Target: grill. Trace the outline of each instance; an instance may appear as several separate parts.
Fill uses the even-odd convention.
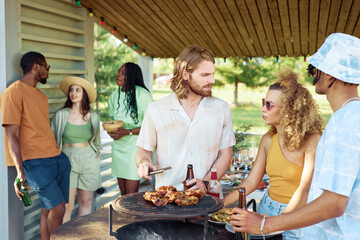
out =
[[[118,198],[114,201],[114,205],[110,205],[109,210],[109,215],[110,235],[118,238],[119,239],[123,239],[124,233],[123,231],[127,232],[127,229],[132,229],[138,227],[142,223],[147,223],[142,225],[142,234],[135,239],[148,239],[150,238],[142,238],[142,236],[154,236],[150,239],[158,239],[156,240],[166,239],[198,239],[199,235],[201,239],[211,239],[208,233],[208,214],[217,211],[223,207],[223,202],[217,198],[206,194],[196,205],[188,206],[179,206],[172,203],[165,206],[156,207],[153,203],[146,201],[143,197],[143,192],[129,194]],[[130,224],[124,227],[120,228],[115,232],[112,231],[112,213],[113,209],[118,212],[123,212],[134,215],[155,218],[169,218],[167,219],[176,218],[187,218],[204,215],[204,226],[186,222],[176,221],[169,221],[159,220],[163,222],[155,221],[147,221]],[[170,233],[163,232],[159,233],[153,229],[153,225],[151,222],[157,223],[168,229]],[[182,238],[186,235],[188,230],[192,236],[196,235],[192,233],[200,227],[202,234],[196,234],[197,238],[190,237]],[[135,235],[133,230],[129,231],[130,235]],[[178,229],[184,229],[181,233]],[[172,236],[167,234],[176,234]],[[131,240],[136,238],[127,238]]]
[[[188,206],[178,206],[177,204],[171,203],[160,207],[156,207],[152,202],[146,201],[143,197],[144,193],[138,192],[140,193],[135,193],[126,195],[122,197],[117,198],[114,203],[113,208],[115,211],[119,211],[135,215],[140,215],[146,217],[171,218],[184,217],[182,218],[198,216],[208,214],[217,211],[223,207],[223,202],[219,199],[209,195],[205,195],[196,205]]]
[[[202,225],[198,224],[191,223],[178,221],[174,220],[154,220],[152,221],[146,221],[133,223],[126,226],[118,229],[117,232],[118,239],[129,240],[167,240],[171,239],[174,240],[178,239],[195,240],[203,240],[203,233],[204,229]],[[209,226],[209,230],[207,235],[206,240],[219,240],[220,235],[216,228]]]

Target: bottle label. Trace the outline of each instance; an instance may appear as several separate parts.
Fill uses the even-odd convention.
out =
[[[208,192],[208,194],[214,196],[218,198],[220,198],[220,193],[214,193]]]

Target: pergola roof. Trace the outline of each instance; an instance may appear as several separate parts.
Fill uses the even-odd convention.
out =
[[[115,26],[118,32],[114,35],[122,41],[126,35],[129,40],[126,44],[131,48],[136,43],[140,54],[145,50],[148,56],[165,58],[170,57],[176,58],[184,47],[192,44],[200,45],[212,50],[216,57],[230,57],[305,56],[313,54],[321,45],[327,36],[334,32],[341,32],[360,37],[360,0],[354,0],[126,0],[81,0],[82,6],[93,9],[95,20],[99,22],[102,16],[105,20],[104,28],[111,33]]]

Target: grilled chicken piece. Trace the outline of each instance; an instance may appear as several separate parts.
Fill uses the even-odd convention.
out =
[[[159,197],[157,193],[155,192],[153,192],[147,191],[143,196],[145,200],[150,201],[152,201],[153,198],[157,198]]]
[[[185,191],[186,196],[195,196],[199,198],[200,199],[204,197],[204,193],[200,190],[191,190],[189,189]]]
[[[180,206],[186,206],[195,205],[197,204],[199,200],[198,197],[192,196],[184,196],[186,197],[181,197],[176,199],[175,202],[177,204]]]
[[[185,194],[182,192],[170,191],[169,190],[165,196],[167,199],[168,197],[169,202],[171,203],[175,201],[176,199],[182,197],[180,196],[184,196],[185,198]]]
[[[158,206],[163,206],[167,205],[168,201],[168,200],[169,199],[165,198],[159,197],[161,198],[153,198],[152,201],[155,206],[160,207]]]

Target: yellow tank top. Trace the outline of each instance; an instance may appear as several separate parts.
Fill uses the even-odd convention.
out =
[[[270,178],[270,186],[268,190],[269,196],[274,200],[283,203],[288,203],[299,185],[303,168],[287,160],[283,154],[280,147],[278,136],[278,134],[274,134],[272,138],[271,144],[267,158],[266,168],[266,172]]]

